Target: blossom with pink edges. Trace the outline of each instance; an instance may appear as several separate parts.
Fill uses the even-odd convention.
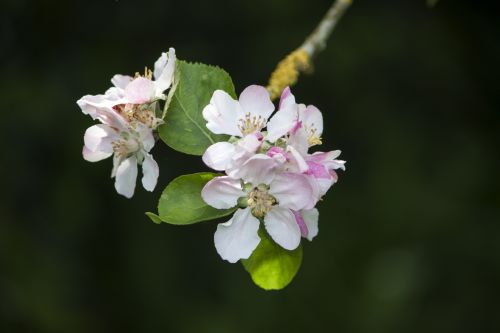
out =
[[[203,115],[207,123],[207,128],[214,133],[232,135],[228,142],[219,142],[208,147],[203,156],[204,163],[214,170],[226,172],[225,176],[217,177],[206,184],[202,191],[202,197],[207,204],[218,209],[225,209],[239,207],[229,221],[218,225],[214,238],[216,249],[222,258],[232,263],[249,257],[260,242],[258,231],[261,222],[274,241],[284,249],[293,250],[299,245],[302,237],[311,240],[318,234],[318,223],[319,213],[315,205],[338,178],[335,169],[345,169],[345,161],[339,160],[340,151],[308,153],[311,147],[321,144],[321,136],[323,132],[323,118],[321,112],[312,105],[297,104],[289,88],[285,89],[280,100],[278,111],[271,117],[274,108],[264,87],[250,86],[243,91],[238,102],[222,91],[216,91],[212,97],[210,104],[204,108]]]
[[[148,70],[142,75],[136,74],[136,77],[117,74],[111,80],[113,87],[109,88],[103,95],[87,95],[76,101],[83,113],[102,123],[89,127],[86,131],[84,137],[84,145],[82,153],[85,160],[92,162],[96,162],[113,156],[113,166],[111,177],[115,179],[115,188],[118,193],[128,198],[133,196],[135,189],[138,170],[138,164],[142,166],[143,175],[142,180],[143,187],[148,191],[153,191],[156,186],[159,173],[158,165],[150,153],[155,143],[153,132],[162,121],[156,114],[156,101],[166,98],[164,91],[171,87],[174,79],[176,58],[175,51],[172,47],[168,53],[163,53],[155,63],[153,72]]]

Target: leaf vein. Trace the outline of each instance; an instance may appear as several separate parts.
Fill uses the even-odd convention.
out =
[[[177,95],[174,95],[184,113],[189,120],[206,136],[213,145],[215,142],[210,135],[206,132],[204,130],[188,113],[186,109]]]

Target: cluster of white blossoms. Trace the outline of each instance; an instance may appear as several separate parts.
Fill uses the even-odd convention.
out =
[[[142,165],[143,176],[142,181],[143,187],[150,192],[155,188],[159,172],[158,165],[150,153],[155,143],[153,132],[163,121],[157,117],[158,101],[167,99],[164,92],[171,87],[174,77],[176,60],[174,48],[170,48],[169,53],[163,53],[155,63],[153,72],[147,69],[143,75],[137,73],[134,77],[123,75],[115,75],[111,80],[113,86],[106,91],[104,95],[86,95],[77,102],[84,114],[90,115],[93,119],[102,122],[87,129],[84,136],[83,156],[87,161],[94,162],[113,156],[113,167],[111,176],[115,178],[115,187],[118,193],[128,198],[133,196],[135,189],[138,170],[137,165]]]
[[[202,191],[202,198],[209,205],[218,209],[227,209],[238,206],[237,210],[229,221],[218,225],[214,238],[217,251],[222,258],[232,263],[248,258],[261,241],[258,232],[261,221],[271,238],[284,249],[292,250],[298,247],[302,237],[312,240],[318,233],[318,210],[314,207],[320,199],[337,180],[336,169],[344,169],[345,161],[337,160],[341,151],[320,152],[310,153],[308,148],[321,144],[323,121],[321,112],[312,105],[297,104],[288,87],[282,93],[278,111],[271,117],[275,108],[265,87],[253,85],[246,88],[241,94],[239,100],[232,99],[226,92],[219,90],[215,91],[209,104],[204,108],[203,113],[207,128],[215,134],[226,134],[232,136],[228,142],[219,142],[210,146],[203,155],[203,162],[212,169],[225,172],[225,176],[216,177],[207,183]]]

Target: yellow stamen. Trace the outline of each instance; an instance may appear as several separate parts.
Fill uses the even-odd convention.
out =
[[[239,123],[238,127],[244,136],[253,133],[262,129],[266,124],[266,120],[264,119],[260,116],[251,116],[251,114],[250,113],[246,113],[244,119],[239,119]]]
[[[273,205],[276,203],[276,199],[268,193],[266,185],[260,185],[248,193],[248,199],[247,203],[251,210],[253,215],[258,218],[261,218],[265,216],[265,214],[271,210]]]

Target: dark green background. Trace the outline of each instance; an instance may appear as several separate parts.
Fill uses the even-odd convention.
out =
[[[104,92],[113,74],[140,71],[170,46],[175,46],[179,58],[219,65],[231,73],[238,92],[251,83],[265,84],[276,63],[288,52],[299,45],[331,3],[325,0],[181,1],[39,1],[3,0],[0,6],[1,193],[0,208],[0,332],[274,332],[500,332],[499,101],[499,7],[484,1],[441,0],[433,10],[422,1],[356,1],[335,31],[326,50],[317,58],[315,74],[301,78],[293,91],[299,102],[315,104],[324,114],[326,131],[322,149],[342,149],[348,169],[320,205],[320,236],[304,246],[304,264],[293,282],[282,292],[265,292],[255,287],[241,265],[221,261],[212,243],[216,224],[210,222],[184,227],[152,224],[142,213],[154,209],[163,187],[179,174],[208,170],[197,157],[182,155],[158,143],[153,152],[162,169],[155,193],[138,189],[132,201],[116,195],[110,175],[111,159],[92,165],[81,158],[83,131],[93,123],[74,103],[83,95]]]

